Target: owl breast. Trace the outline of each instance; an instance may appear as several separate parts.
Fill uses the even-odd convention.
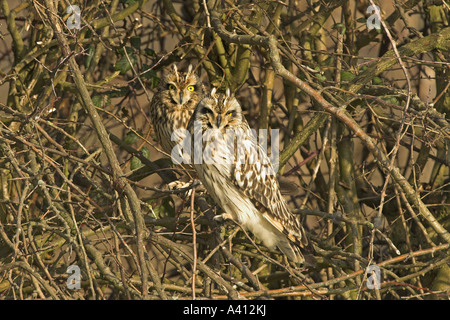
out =
[[[161,144],[164,151],[170,155],[172,150],[176,145],[181,143],[185,136],[185,132],[187,125],[189,119],[193,112],[192,110],[186,109],[181,109],[167,114],[164,124],[154,125],[157,137]],[[162,121],[162,119],[158,121]]]
[[[238,222],[247,230],[253,233],[255,236],[263,241],[264,245],[270,249],[274,249],[278,243],[279,232],[264,219],[250,199],[243,194],[222,172],[230,170],[223,165],[210,165],[204,164],[202,165],[194,165],[200,179],[216,203],[220,203],[223,210],[232,216],[234,220]]]

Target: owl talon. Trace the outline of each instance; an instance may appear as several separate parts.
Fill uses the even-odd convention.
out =
[[[174,191],[175,190],[181,189],[189,186],[190,185],[189,183],[185,183],[177,180],[178,181],[175,181],[168,183],[167,188],[168,186],[168,190]]]
[[[189,188],[187,189],[189,190],[184,190],[179,192],[180,197],[185,198],[190,198],[192,195],[192,190],[195,189],[197,195],[202,195],[206,193],[206,190],[202,183],[198,180],[194,180],[187,182],[183,182],[178,180],[170,183],[169,182],[167,186],[169,191],[175,191],[185,189]]]
[[[201,195],[203,195],[207,193],[207,191],[203,184],[199,180],[195,180],[196,186],[195,185],[196,194]]]

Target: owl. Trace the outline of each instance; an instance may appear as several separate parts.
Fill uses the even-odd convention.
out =
[[[304,230],[298,219],[291,213],[286,202],[282,196],[276,176],[268,156],[257,143],[257,139],[250,129],[248,124],[242,113],[241,107],[237,100],[228,90],[226,94],[218,93],[213,89],[211,93],[202,99],[197,106],[188,125],[188,129],[191,140],[191,160],[201,182],[213,199],[225,212],[222,218],[231,218],[239,223],[262,241],[264,245],[271,249],[277,248],[292,261],[296,263],[304,263],[304,257],[299,247],[308,245],[308,241]]]
[[[181,142],[184,138],[183,133],[196,106],[203,96],[203,87],[198,76],[192,71],[192,65],[189,65],[187,72],[179,72],[177,66],[173,64],[173,68],[161,80],[150,104],[150,114],[153,126],[157,139],[161,145],[162,149],[167,155],[171,156],[173,148]]]

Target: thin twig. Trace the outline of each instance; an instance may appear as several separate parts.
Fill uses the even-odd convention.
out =
[[[195,223],[194,214],[194,207],[195,193],[196,189],[194,188],[191,193],[190,216],[192,232],[193,244],[193,261],[192,282],[192,299],[194,300],[196,299],[195,286],[196,282],[197,262],[197,240]]]

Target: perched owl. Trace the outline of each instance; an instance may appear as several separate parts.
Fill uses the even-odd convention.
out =
[[[157,139],[161,145],[163,151],[170,156],[173,149],[184,137],[176,134],[177,129],[186,129],[189,120],[197,104],[203,96],[203,87],[198,76],[192,70],[192,65],[189,65],[187,72],[179,72],[175,64],[173,69],[162,79],[154,95],[150,104],[150,114],[153,126]],[[181,134],[184,130],[179,130]],[[171,135],[175,132],[174,136]]]
[[[277,247],[291,260],[297,263],[304,263],[304,257],[299,246],[306,246],[308,242],[304,230],[299,221],[290,211],[286,202],[282,197],[277,179],[268,156],[257,143],[256,137],[251,133],[249,126],[242,113],[242,109],[236,98],[230,95],[229,91],[225,94],[216,93],[214,88],[210,95],[203,98],[198,104],[188,125],[191,141],[191,157],[193,165],[203,185],[214,200],[225,212],[224,216],[233,218],[258,238],[270,249]]]

